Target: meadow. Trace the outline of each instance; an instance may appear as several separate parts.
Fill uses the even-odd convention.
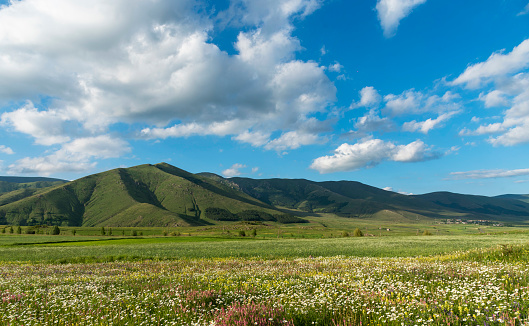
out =
[[[323,234],[319,228],[305,229],[289,227],[280,230],[260,228],[256,236],[239,236],[236,229],[190,229],[177,235],[164,234],[162,228],[138,229],[144,236],[131,236],[114,229],[112,237],[94,228],[80,229],[75,236],[65,229],[61,235],[31,234],[0,234],[0,325],[440,325],[529,325],[529,234],[522,229],[487,233],[472,232],[467,234],[463,226],[450,226],[450,235],[403,235],[398,231],[385,236],[344,237],[337,228]]]

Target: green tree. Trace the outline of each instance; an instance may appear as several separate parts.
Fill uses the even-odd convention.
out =
[[[137,231],[135,230],[132,231],[132,236],[137,236]]]
[[[10,226],[9,233],[11,233],[11,235],[14,231],[12,226]]]
[[[3,228],[2,231],[2,233],[6,233],[6,228]]]
[[[349,233],[347,231],[343,231],[342,233],[342,237],[349,237]]]
[[[426,230],[423,232],[424,237],[425,236],[433,235],[432,234],[430,231]]]
[[[17,235],[18,234],[21,234],[22,232],[22,230],[20,226],[18,226],[16,230]]]
[[[56,224],[53,229],[51,234],[54,235],[58,235],[60,234],[60,230],[58,226]]]
[[[256,237],[257,233],[256,229],[253,229],[251,232],[251,236],[254,237]]]
[[[239,232],[239,236],[244,237],[246,236],[246,234],[244,230],[240,230]]]
[[[113,229],[109,228],[108,235],[111,236],[112,236],[112,230]]]
[[[74,228],[72,231],[72,235],[75,236],[76,235],[76,231]]]
[[[106,235],[106,232],[104,227],[101,227],[101,235]]]
[[[361,237],[363,236],[363,232],[358,228],[356,228],[353,233],[353,236],[356,237]]]

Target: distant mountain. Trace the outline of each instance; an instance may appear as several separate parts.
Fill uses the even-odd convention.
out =
[[[455,194],[446,192],[440,192],[422,195],[408,196],[384,190],[353,181],[317,182],[301,179],[292,180],[284,179],[272,179],[258,180],[246,178],[232,178],[227,179],[238,185],[241,190],[251,196],[271,205],[296,209],[311,212],[334,213],[341,216],[352,217],[368,217],[383,211],[388,211],[396,213],[408,218],[419,215],[432,218],[449,218],[486,219],[502,221],[524,220],[529,219],[529,203],[513,199]]]
[[[165,163],[153,165],[142,165],[125,169],[117,169],[85,177],[0,207],[0,224],[38,225],[36,224],[84,226],[130,226],[203,225],[213,223],[205,214],[210,208],[212,218],[218,217],[214,212],[232,220],[243,219],[249,216],[257,220],[263,216],[269,219],[274,219],[273,215],[285,215],[275,208],[243,193],[211,179],[192,174]]]
[[[55,186],[69,182],[65,180],[40,177],[12,177],[0,176],[0,206],[22,199],[43,191],[46,188]]]
[[[504,195],[497,196],[494,198],[509,199],[513,199],[523,201],[529,203],[529,195],[517,194],[506,194]]]
[[[165,163],[116,169],[88,176],[71,182],[55,184],[47,188],[22,188],[0,195],[0,224],[34,225],[38,224],[84,226],[188,226],[214,224],[232,221],[275,221],[285,223],[306,222],[292,214],[299,216],[324,213],[332,213],[342,217],[363,218],[381,218],[408,222],[431,218],[451,218],[482,219],[498,221],[529,221],[529,203],[519,199],[529,199],[523,195],[509,195],[494,197],[464,195],[446,192],[438,192],[421,195],[408,196],[384,190],[353,181],[339,181],[317,182],[301,179],[274,179],[226,178],[210,173],[193,174]]]

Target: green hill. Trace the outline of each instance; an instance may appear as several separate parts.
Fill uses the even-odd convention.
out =
[[[529,203],[513,199],[466,195],[443,192],[412,196],[404,195],[384,190],[353,181],[339,181],[317,182],[301,179],[292,180],[282,179],[270,179],[258,180],[246,178],[230,178],[229,181],[233,182],[244,192],[271,205],[301,210],[314,213],[334,213],[340,216],[368,218],[380,212],[393,212],[408,218],[420,216],[434,218],[450,218],[487,219],[501,221],[520,221],[529,219]]]
[[[189,173],[165,163],[153,165],[143,165],[125,169],[117,169],[89,176],[79,179],[0,207],[0,224],[31,225],[112,226],[173,226],[204,225],[216,222],[204,214],[207,209],[212,207],[226,210],[232,214],[255,210],[265,213],[278,215],[282,213],[273,207],[225,185],[200,176]]]
[[[506,194],[504,195],[497,196],[494,198],[509,199],[513,199],[523,201],[529,203],[529,195],[519,194]]]

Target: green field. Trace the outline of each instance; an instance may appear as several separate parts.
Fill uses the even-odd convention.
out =
[[[279,226],[275,224],[249,223],[187,228],[113,228],[102,235],[101,228],[74,228],[61,228],[60,235],[47,235],[52,228],[42,228],[40,234],[24,234],[28,227],[21,228],[21,234],[0,232],[0,325],[342,325],[527,325],[529,309],[529,233],[523,228],[430,223],[394,223],[381,219],[369,225],[361,220],[333,218],[312,220],[309,224]],[[355,227],[361,228],[365,237],[351,237]],[[433,235],[422,235],[424,230],[430,230]]]

